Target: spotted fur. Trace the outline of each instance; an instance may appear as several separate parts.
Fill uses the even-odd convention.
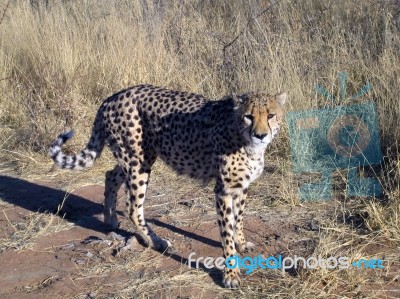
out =
[[[286,93],[272,96],[260,93],[250,93],[237,96],[233,95],[214,101],[197,94],[170,90],[150,85],[139,85],[119,92],[106,99],[100,107],[95,120],[91,137],[86,147],[79,154],[68,156],[62,152],[61,147],[72,136],[71,132],[59,136],[50,146],[50,155],[58,167],[70,169],[81,169],[91,166],[100,155],[105,143],[109,146],[117,162],[115,168],[106,173],[105,188],[105,207],[104,214],[105,222],[113,228],[117,228],[116,203],[117,193],[122,184],[126,185],[128,214],[143,238],[148,245],[158,250],[164,250],[172,244],[157,236],[146,223],[143,211],[143,205],[152,165],[158,157],[180,174],[185,174],[197,179],[206,180],[215,179],[216,207],[221,236],[224,257],[253,250],[254,244],[245,241],[243,233],[243,213],[248,187],[263,171],[265,150],[281,127]],[[235,288],[240,286],[239,269],[226,269],[223,278],[225,286]]]

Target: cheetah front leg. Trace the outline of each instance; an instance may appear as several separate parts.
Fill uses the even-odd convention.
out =
[[[236,194],[238,195],[234,197],[233,208],[235,223],[235,244],[238,252],[243,254],[244,253],[253,252],[256,246],[251,242],[246,242],[243,231],[243,213],[245,205],[245,201],[247,196],[247,188]]]
[[[151,167],[144,163],[137,167],[131,167],[129,173],[127,180],[127,203],[129,216],[132,221],[138,230],[139,233],[146,243],[151,247],[159,251],[164,251],[172,244],[167,240],[161,238],[155,234],[145,221],[143,207],[147,186],[150,175]],[[138,161],[134,160],[129,164],[134,165],[138,165]]]
[[[105,190],[104,197],[105,195],[104,208],[104,222],[108,225],[113,229],[118,228],[118,222],[116,212],[117,193],[125,179],[124,173],[118,164],[114,169],[106,172],[105,185]]]
[[[217,182],[216,189],[216,206],[218,217],[218,222],[222,241],[223,253],[225,259],[227,259],[236,255],[237,255],[234,239],[234,216],[232,211],[233,207],[233,195],[225,192],[222,184]],[[223,278],[223,282],[226,288],[236,288],[240,287],[240,270],[237,264],[235,268],[225,267]],[[234,265],[234,261],[230,261],[230,265]]]

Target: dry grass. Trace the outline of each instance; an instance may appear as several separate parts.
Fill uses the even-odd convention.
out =
[[[390,241],[399,244],[400,236],[400,161],[398,160],[392,164],[387,173],[387,181],[391,182],[390,184],[389,182],[388,201],[387,205],[383,205],[375,201],[367,202],[364,208],[368,216],[366,219],[366,224],[369,229],[373,231],[376,231],[383,235]]]
[[[213,98],[219,98],[232,91],[239,92],[258,90],[275,93],[283,89],[290,92],[289,110],[326,107],[328,103],[314,91],[318,82],[334,94],[338,93],[337,75],[340,70],[349,73],[348,95],[353,95],[368,80],[374,87],[362,100],[369,99],[377,104],[384,161],[376,172],[385,192],[384,200],[354,200],[343,196],[333,203],[337,208],[314,237],[318,242],[315,253],[327,256],[337,254],[366,257],[371,247],[381,248],[372,254],[378,255],[397,247],[397,253],[388,254],[392,260],[399,260],[398,247],[400,243],[400,148],[398,142],[400,137],[398,96],[400,92],[400,10],[399,1],[346,1],[263,1],[253,0],[245,2],[226,0],[166,1],[114,1],[104,0],[44,1],[0,0],[0,147],[0,169],[34,179],[48,177],[52,164],[46,156],[48,144],[60,132],[74,128],[77,133],[68,150],[79,150],[86,143],[95,112],[102,99],[125,87],[141,83],[148,83],[201,93]],[[362,297],[368,284],[385,288],[388,273],[373,274],[351,271],[302,272],[295,276],[274,273],[257,273],[264,283],[250,284],[235,295],[242,298],[259,297],[268,294],[277,297],[336,297],[339,291],[345,297]],[[249,206],[249,214],[261,214],[272,208],[315,209],[315,205],[299,202],[297,186],[299,178],[292,174],[287,132],[285,127],[282,133],[270,149],[267,158],[273,169],[268,181],[260,180],[254,186],[253,202]],[[98,291],[97,298],[125,298],[134,295],[145,297],[157,294],[157,283],[167,280],[170,288],[185,288],[192,280],[222,296],[229,296],[229,292],[207,284],[205,274],[199,270],[181,273],[166,273],[123,282],[116,293],[107,293],[106,286]],[[23,228],[15,227],[14,239],[0,239],[1,248],[25,248],[33,243],[30,235],[53,233],[54,216],[32,214]],[[87,175],[51,173],[52,178],[63,176],[73,187],[84,182],[98,182],[105,168],[111,168],[114,160],[105,152],[96,167]],[[108,274],[115,266],[118,271],[125,271],[124,264],[107,266],[100,263],[81,276]],[[180,183],[164,166],[157,164],[154,177],[164,174],[164,179]],[[198,205],[207,206],[212,192],[206,188],[199,196]],[[346,219],[359,218],[362,228],[349,226]],[[184,215],[175,201],[176,216]],[[383,295],[378,290],[371,297]],[[213,213],[212,206],[205,211]],[[174,191],[163,190],[168,194]]]
[[[399,115],[397,104],[399,68],[397,52],[400,44],[397,25],[398,6],[389,1],[381,5],[371,1],[364,1],[357,5],[351,1],[337,2],[301,1],[297,2],[281,1],[264,14],[255,18],[269,3],[262,1],[251,1],[246,7],[235,1],[173,2],[156,7],[149,3],[146,9],[139,2],[85,1],[62,1],[50,4],[47,10],[43,5],[33,6],[25,1],[12,1],[1,24],[1,76],[0,147],[3,151],[46,151],[49,141],[61,131],[74,127],[79,134],[74,141],[81,145],[86,139],[96,108],[103,98],[124,87],[144,82],[203,93],[216,99],[231,91],[263,90],[269,92],[288,90],[291,96],[290,108],[325,106],[325,99],[316,99],[315,84],[319,82],[335,93],[337,74],[340,70],[350,73],[348,94],[353,95],[366,80],[373,83],[374,89],[368,96],[378,103],[380,118],[383,139],[388,147],[400,136],[395,121]],[[242,33],[232,45],[223,50],[241,31]],[[2,1],[3,9],[7,1]]]

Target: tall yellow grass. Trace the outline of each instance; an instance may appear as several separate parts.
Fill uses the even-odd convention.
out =
[[[83,137],[88,133],[96,108],[101,100],[121,88],[140,83],[149,83],[202,93],[216,99],[232,91],[260,90],[273,93],[283,89],[290,92],[290,109],[325,105],[324,99],[317,99],[314,87],[317,82],[327,85],[333,92],[337,91],[336,79],[339,71],[347,71],[350,76],[349,94],[354,93],[367,79],[375,87],[367,96],[378,103],[382,136],[386,146],[391,146],[400,136],[400,130],[397,122],[400,112],[398,101],[400,70],[399,4],[391,1],[287,1],[273,2],[252,0],[247,2],[225,0],[181,1],[44,1],[0,0],[0,10],[10,2],[0,26],[0,105],[1,149],[46,151],[48,143],[59,132],[74,126]],[[271,4],[271,8],[264,13],[259,14]],[[230,46],[226,46],[240,35]]]
[[[9,162],[36,157],[46,157],[49,142],[61,132],[74,128],[77,133],[74,141],[79,148],[86,143],[97,108],[104,98],[123,88],[141,83],[147,83],[200,93],[217,99],[231,92],[245,92],[254,90],[275,93],[285,89],[289,94],[288,110],[323,107],[329,104],[315,92],[315,84],[320,83],[335,95],[339,92],[337,77],[341,70],[349,73],[348,95],[355,94],[368,80],[374,87],[361,100],[369,99],[377,103],[382,148],[385,157],[382,169],[376,170],[384,188],[386,204],[375,201],[366,201],[358,206],[365,219],[365,226],[372,234],[382,237],[389,244],[400,244],[400,124],[400,1],[352,0],[284,0],[280,1],[252,0],[178,0],[174,1],[148,0],[121,1],[103,0],[0,0],[0,160]],[[264,290],[272,292],[285,288],[290,297],[309,298],[311,294],[321,294],[321,282],[329,282],[323,291],[333,298],[337,297],[336,291],[344,289],[345,298],[356,294],[352,288],[372,280],[367,274],[328,272],[321,276],[319,271],[317,275],[305,273],[289,281],[276,278],[276,287]],[[334,222],[321,237],[318,247],[319,252],[351,254],[348,245],[368,238],[361,234],[357,235],[348,227]],[[283,179],[290,170],[290,162],[287,133],[285,129],[269,151],[283,171]],[[287,182],[281,190],[288,199],[285,203],[298,204],[293,195],[297,192],[297,184]]]
[[[382,181],[389,195],[398,192],[398,176],[393,176],[393,166],[399,158],[400,118],[399,96],[400,92],[400,5],[398,1],[349,0],[271,1],[250,0],[245,2],[235,0],[159,1],[112,1],[106,0],[44,1],[0,0],[0,151],[2,158],[12,159],[11,152],[28,156],[32,153],[46,154],[49,142],[60,132],[74,128],[77,132],[76,143],[85,144],[98,105],[105,97],[122,88],[141,83],[148,83],[201,93],[213,98],[219,98],[231,92],[242,92],[257,90],[273,93],[286,89],[290,96],[288,110],[326,106],[328,102],[315,93],[315,85],[320,82],[334,94],[338,93],[337,75],[341,70],[349,73],[348,95],[353,95],[367,80],[373,84],[373,90],[363,97],[377,102],[382,144],[388,167],[382,173]],[[287,138],[284,133],[272,150],[284,152],[284,159],[289,160]]]
[[[119,89],[140,83],[148,83],[201,93],[213,98],[219,98],[228,93],[258,90],[273,93],[286,89],[290,95],[288,110],[327,106],[327,101],[315,93],[315,85],[319,83],[327,87],[334,95],[338,93],[337,75],[341,70],[349,73],[348,95],[354,95],[366,81],[372,82],[373,89],[363,97],[377,102],[383,150],[389,156],[387,165],[392,165],[399,155],[400,128],[398,122],[400,111],[398,96],[400,92],[400,7],[396,1],[377,2],[373,1],[246,1],[246,5],[240,1],[83,1],[2,1],[0,5],[3,17],[0,26],[0,149],[3,156],[11,152],[36,152],[45,154],[50,141],[60,132],[73,128],[78,132],[76,143],[85,144],[98,105],[106,97]],[[287,155],[289,151],[287,137],[283,135],[273,147]],[[392,182],[390,167],[383,182]]]

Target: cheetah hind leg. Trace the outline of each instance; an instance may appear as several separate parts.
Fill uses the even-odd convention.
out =
[[[118,164],[114,169],[106,172],[105,186],[105,190],[104,197],[105,195],[104,210],[104,222],[112,228],[110,229],[117,229],[119,225],[117,218],[116,212],[117,194],[122,184],[125,180],[125,177],[121,168]]]
[[[172,246],[170,242],[156,235],[153,231],[148,225],[145,220],[143,208],[148,181],[150,173],[150,168],[151,167],[147,168],[142,164],[142,170],[132,169],[133,175],[127,178],[127,185],[128,195],[127,199],[128,209],[129,216],[132,221],[136,227],[143,240],[151,247],[158,251],[162,252]]]

